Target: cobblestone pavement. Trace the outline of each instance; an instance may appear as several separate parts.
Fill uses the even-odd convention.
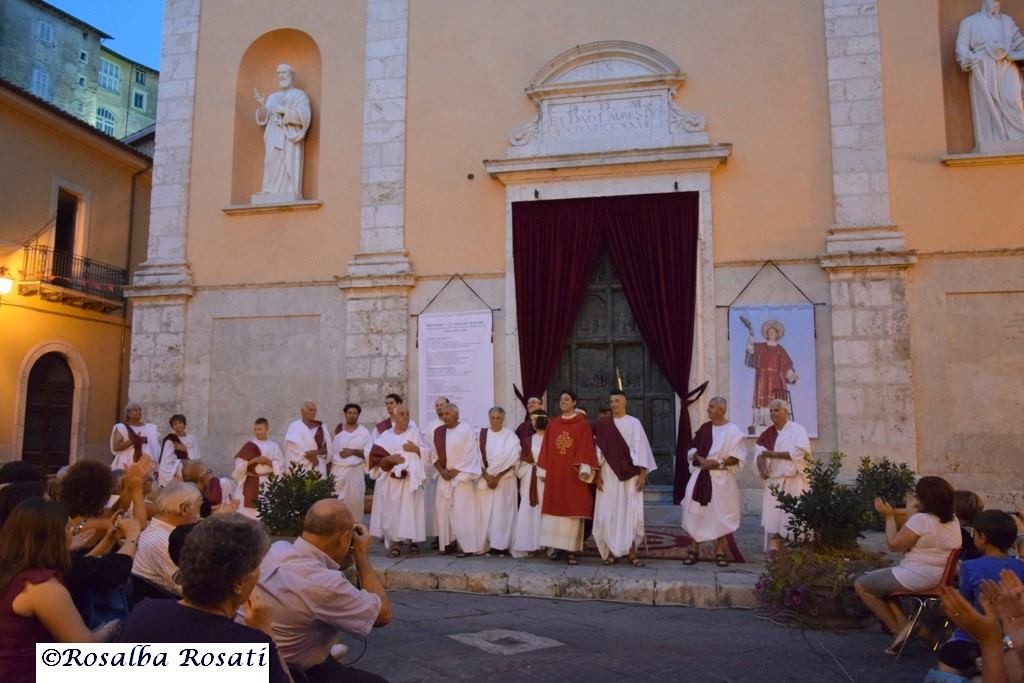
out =
[[[882,682],[921,681],[935,658],[931,652],[914,644],[898,662],[882,653],[889,640],[878,631],[813,631],[772,623],[753,610],[694,608],[437,592],[397,591],[391,593],[395,614],[393,623],[370,634],[366,650],[356,666],[401,683],[465,680],[548,682],[585,681],[589,683],[635,681],[749,681]],[[346,637],[350,661],[360,654],[363,644]]]

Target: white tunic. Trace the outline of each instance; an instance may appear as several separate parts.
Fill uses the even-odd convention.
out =
[[[291,463],[299,463],[303,470],[314,468],[305,456],[306,452],[318,449],[315,437],[317,429],[323,428],[324,444],[330,446],[330,435],[327,427],[323,426],[310,428],[300,418],[289,425],[284,441],[284,450],[286,466],[290,467]],[[327,476],[326,465],[327,455],[318,455],[315,469],[325,477]]]
[[[544,470],[534,464],[520,461],[516,469],[516,475],[519,480],[519,506],[517,511],[511,551],[514,557],[522,557],[541,548],[540,541],[541,513],[544,490]],[[531,438],[530,444],[534,462],[538,458],[544,435],[535,433]],[[530,505],[530,482],[535,470],[537,474],[538,503],[535,507]]]
[[[175,480],[181,480],[181,468],[184,460],[179,459],[175,451],[175,443],[168,438],[164,443],[161,452],[158,471],[158,485],[163,487]],[[187,459],[192,460],[201,458],[194,436],[187,434],[179,437],[180,441],[187,451]]]
[[[365,488],[365,465],[372,443],[370,432],[363,425],[357,425],[356,429],[350,432],[343,428],[334,436],[330,448],[330,471],[335,481],[335,492],[339,500],[343,501],[353,514],[353,519],[358,522],[363,519]],[[342,457],[341,452],[346,449],[357,449],[364,453],[362,457],[352,455]]]
[[[436,469],[432,464],[433,460],[433,434],[435,429],[444,423],[439,419],[435,419],[430,422],[422,435],[424,443],[430,455],[424,458],[427,479],[425,485],[424,494],[426,518],[426,532],[428,537],[438,536],[436,525],[436,508],[437,486],[439,475]]]
[[[731,422],[718,426],[712,426],[712,445],[708,456],[710,460],[721,462],[730,457],[737,458],[739,464],[722,469],[709,470],[712,487],[711,501],[705,506],[693,501],[693,493],[699,470],[691,461],[697,449],[690,449],[690,476],[682,503],[682,528],[697,542],[712,541],[734,532],[739,528],[741,519],[741,501],[735,475],[742,467],[747,455],[742,431]]]
[[[379,435],[375,444],[386,450],[391,455],[402,455],[406,460],[388,472],[378,467],[370,468],[369,473],[375,481],[375,494],[370,523],[370,535],[383,538],[386,546],[403,541],[420,542],[426,540],[423,501],[423,488],[425,473],[422,455],[403,450],[404,444],[411,441],[420,447],[421,453],[425,452],[417,431],[409,427],[401,433],[397,433],[392,428]],[[400,477],[404,471],[406,476]]]
[[[127,440],[128,434],[124,423],[117,423],[112,430],[110,440],[110,450],[114,457],[111,466],[111,470],[125,469],[134,462],[134,448],[130,445],[125,449],[118,451],[114,451],[114,434],[119,434],[122,438]],[[159,462],[159,438],[156,425],[151,423],[144,423],[143,425],[130,427],[134,432],[146,440],[142,445],[143,454],[149,455],[155,464]]]
[[[259,466],[260,473],[259,480],[261,487],[268,479],[270,474],[281,475],[285,469],[285,461],[284,456],[278,444],[268,439],[262,440],[253,438],[249,441],[256,445],[262,456],[269,458],[273,463],[269,466]],[[258,514],[255,508],[249,508],[244,505],[243,487],[248,474],[248,461],[242,458],[235,457],[231,477],[237,484],[235,497],[240,501],[238,512],[253,518],[258,518]]]
[[[768,489],[772,484],[777,485],[786,493],[799,496],[809,488],[805,473],[811,459],[811,449],[806,429],[792,421],[788,421],[779,432],[773,451],[790,453],[792,460],[777,459],[773,458],[767,460],[769,478],[765,482],[762,510],[762,525],[765,530],[765,548],[769,537],[774,534],[788,535],[789,515],[778,508],[778,502]],[[755,450],[755,455],[759,455],[767,450],[758,445]]]
[[[636,477],[622,482],[606,461],[599,447],[597,453],[602,475],[603,489],[596,492],[593,535],[602,558],[626,556],[634,545],[640,543],[644,536],[644,507],[643,492],[638,490]],[[646,469],[648,474],[657,468],[649,441],[639,420],[632,416],[614,417],[615,424],[629,448],[631,460],[634,466]]]
[[[486,443],[481,445],[481,453],[486,445],[487,461],[486,473],[491,476],[496,476],[504,472],[496,488],[491,489],[484,478],[480,478],[477,483],[477,499],[480,516],[479,527],[483,536],[482,549],[506,550],[510,548],[516,515],[517,483],[515,473],[515,466],[519,461],[521,446],[519,438],[511,431],[503,427],[498,433],[488,428],[485,435]]]
[[[478,527],[479,519],[475,483],[482,471],[482,462],[475,432],[467,424],[461,423],[452,428],[443,430],[446,440],[446,469],[457,470],[458,474],[451,480],[439,478],[437,487],[436,508],[436,521],[440,548],[443,549],[453,541],[457,541],[463,553],[482,553],[482,533]],[[433,450],[433,461],[437,464],[438,454]]]

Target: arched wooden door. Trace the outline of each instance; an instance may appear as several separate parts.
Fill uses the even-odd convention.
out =
[[[65,357],[61,353],[51,352],[39,357],[30,371],[27,390],[22,459],[48,472],[54,472],[63,466],[69,464],[70,457],[72,414],[74,395],[74,377]]]

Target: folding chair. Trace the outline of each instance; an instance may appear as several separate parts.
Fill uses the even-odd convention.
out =
[[[906,637],[899,646],[896,655],[896,660],[899,659],[908,642],[914,637],[918,628],[921,615],[926,607],[931,608],[937,605],[940,601],[939,589],[946,586],[954,586],[961,549],[957,548],[949,552],[940,582],[933,589],[926,591],[899,591],[890,594],[887,598],[896,599],[906,598],[916,602],[910,621],[911,626]]]

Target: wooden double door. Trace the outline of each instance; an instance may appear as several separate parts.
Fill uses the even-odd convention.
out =
[[[611,391],[617,387],[617,369],[622,379],[623,389],[629,398],[627,412],[641,421],[651,442],[658,468],[650,477],[651,484],[671,485],[676,437],[675,393],[650,354],[638,329],[607,249],[603,247],[592,274],[573,331],[548,390],[548,413],[558,415],[558,397],[561,390],[567,388],[577,393],[580,407],[586,410],[590,419],[597,419],[599,406],[607,402]]]
[[[60,467],[69,464],[71,440],[72,416],[74,397],[74,378],[66,359],[60,353],[52,352],[39,357],[30,371],[27,389],[22,459],[49,473],[55,473]]]

